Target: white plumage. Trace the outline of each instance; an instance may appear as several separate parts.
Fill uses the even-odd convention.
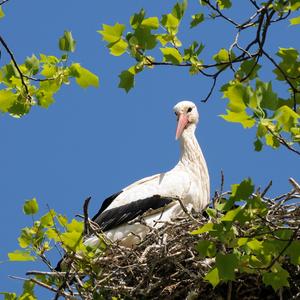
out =
[[[210,197],[209,176],[206,163],[200,147],[194,134],[199,117],[196,106],[193,102],[187,101],[181,101],[174,108],[177,119],[176,139],[180,139],[181,153],[179,161],[175,167],[168,172],[155,175],[142,179],[132,184],[125,188],[120,192],[110,197],[103,202],[102,206],[97,214],[93,219],[103,230],[108,238],[113,241],[118,241],[125,246],[130,247],[136,244],[145,237],[151,226],[157,228],[163,224],[154,221],[168,221],[184,214],[180,204],[175,198],[179,198],[189,211],[193,209],[198,212],[202,210],[208,205]],[[86,239],[85,244],[90,245],[96,245],[98,241],[97,237],[93,236]],[[143,225],[141,222],[127,224],[134,219],[141,215],[148,226]]]

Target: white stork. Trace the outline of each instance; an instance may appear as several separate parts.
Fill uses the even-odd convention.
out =
[[[184,214],[180,203],[176,199],[178,197],[189,212],[193,209],[197,212],[201,211],[208,205],[210,198],[210,189],[208,169],[203,154],[195,136],[195,131],[199,116],[196,105],[192,102],[188,101],[183,101],[175,105],[174,109],[177,119],[176,139],[179,139],[181,147],[181,152],[179,161],[175,167],[169,171],[144,178],[130,185],[119,192],[111,196],[104,201],[98,213],[94,216],[92,220],[97,223],[108,238],[113,241],[119,241],[120,244],[127,247],[132,247],[143,239],[149,230],[149,227],[157,227],[162,226],[162,222],[155,221],[168,221]],[[83,242],[87,245],[95,246],[98,242],[97,236],[90,236]],[[127,224],[139,216],[142,216],[147,225],[144,225],[140,222]]]

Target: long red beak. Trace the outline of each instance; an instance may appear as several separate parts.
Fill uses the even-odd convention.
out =
[[[178,120],[176,132],[176,140],[180,138],[182,134],[183,130],[184,130],[188,123],[188,119],[186,115],[184,114],[180,114]]]

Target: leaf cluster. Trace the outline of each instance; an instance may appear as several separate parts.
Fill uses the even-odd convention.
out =
[[[18,65],[11,51],[1,36],[0,41],[10,56],[11,61],[0,68],[0,112],[9,114],[14,117],[21,117],[27,114],[33,106],[39,106],[43,108],[47,108],[55,101],[54,96],[60,89],[64,85],[69,85],[73,78],[81,88],[86,88],[90,86],[98,87],[99,83],[98,77],[78,63],[69,63],[69,57],[70,53],[75,51],[75,47],[76,43],[72,36],[71,32],[65,31],[63,36],[59,40],[59,47],[62,52],[60,57],[50,55],[40,54],[39,56],[33,55],[25,59],[24,63]]]

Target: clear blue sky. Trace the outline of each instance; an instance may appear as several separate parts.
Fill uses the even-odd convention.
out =
[[[175,118],[172,108],[179,100],[187,99],[198,103],[200,121],[197,136],[205,155],[210,172],[212,193],[220,184],[220,170],[224,171],[226,188],[248,176],[252,177],[257,185],[265,186],[271,178],[274,183],[272,194],[287,192],[290,188],[288,181],[289,176],[299,179],[299,158],[284,149],[274,151],[266,148],[262,153],[254,152],[252,144],[256,129],[245,130],[239,125],[227,123],[218,116],[224,112],[226,102],[217,90],[207,104],[200,103],[210,89],[210,82],[200,76],[191,77],[184,68],[159,68],[139,74],[135,89],[128,94],[118,88],[118,74],[134,62],[128,57],[117,58],[110,56],[97,31],[101,28],[101,24],[128,23],[130,15],[144,6],[149,17],[169,12],[175,1],[167,1],[159,6],[152,1],[141,0],[121,1],[112,0],[108,1],[41,1],[35,0],[19,1],[11,0],[4,7],[6,16],[1,22],[1,33],[20,63],[28,56],[41,53],[59,55],[57,43],[64,30],[71,30],[77,42],[77,49],[71,59],[78,62],[100,76],[100,88],[80,89],[74,83],[57,93],[57,102],[48,109],[34,108],[30,114],[19,120],[6,116],[0,116],[0,183],[1,215],[0,238],[0,291],[19,291],[22,283],[7,278],[7,274],[23,276],[26,270],[44,268],[38,264],[7,262],[7,253],[18,248],[17,239],[20,229],[31,224],[31,220],[22,214],[23,201],[36,196],[42,213],[47,212],[47,205],[70,218],[81,212],[84,199],[88,196],[93,196],[89,213],[94,214],[106,197],[132,182],[143,177],[170,169],[177,163],[179,151],[175,136]],[[207,44],[202,56],[207,62],[220,47],[229,47],[234,35],[224,23],[212,22],[188,32],[187,22],[180,34],[184,41],[200,40]],[[288,28],[288,21],[283,26],[272,30],[267,42],[272,53],[276,52],[277,46],[290,47],[299,47],[299,27]],[[240,6],[234,11],[241,18],[249,9],[247,1],[235,1]],[[191,1],[187,15],[195,14],[195,8],[201,10],[196,1]],[[264,81],[275,78],[268,69],[262,73]],[[275,89],[281,96],[285,96],[285,89],[281,86]],[[2,50],[1,65],[8,58]],[[220,84],[230,77],[223,76]]]

